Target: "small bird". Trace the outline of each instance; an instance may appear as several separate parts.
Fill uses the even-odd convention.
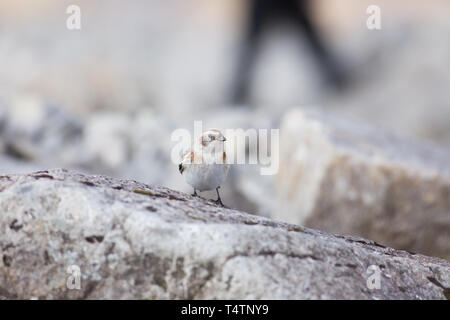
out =
[[[223,206],[218,190],[225,180],[229,170],[229,164],[226,163],[226,153],[224,149],[224,143],[226,139],[222,133],[216,129],[211,129],[204,132],[198,141],[194,143],[193,150],[188,152],[184,155],[183,159],[179,165],[179,171],[185,178],[186,182],[194,188],[193,196],[198,196],[197,191],[216,190],[218,198],[215,202]]]

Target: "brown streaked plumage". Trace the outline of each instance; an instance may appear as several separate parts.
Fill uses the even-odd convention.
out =
[[[226,139],[220,131],[216,129],[211,129],[203,133],[198,144],[194,146],[194,151],[187,152],[179,165],[179,170],[186,180],[194,189],[194,195],[197,195],[197,190],[202,191],[211,190],[215,189],[218,196],[217,203],[223,205],[218,190],[225,180],[230,166],[226,162],[226,153],[224,150],[224,142]]]

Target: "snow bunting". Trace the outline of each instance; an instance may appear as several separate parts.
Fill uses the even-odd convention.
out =
[[[218,190],[226,178],[229,170],[229,164],[226,163],[226,153],[224,149],[224,143],[226,139],[220,131],[215,129],[211,129],[204,132],[198,142],[194,143],[193,150],[185,154],[179,166],[179,171],[185,178],[186,182],[194,188],[193,196],[198,196],[196,191],[216,190],[218,198],[215,202],[223,206]]]

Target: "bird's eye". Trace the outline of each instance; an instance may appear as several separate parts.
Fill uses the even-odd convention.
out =
[[[209,137],[210,141],[215,140],[215,137],[211,135],[209,135]]]

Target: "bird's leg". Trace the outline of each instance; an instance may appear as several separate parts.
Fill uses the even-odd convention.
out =
[[[216,190],[218,198],[215,202],[223,207],[224,207],[224,204],[222,203],[220,195],[218,190],[220,187],[220,186],[216,188]]]
[[[194,189],[194,194],[193,192],[192,196],[198,197],[198,195],[195,188]]]

